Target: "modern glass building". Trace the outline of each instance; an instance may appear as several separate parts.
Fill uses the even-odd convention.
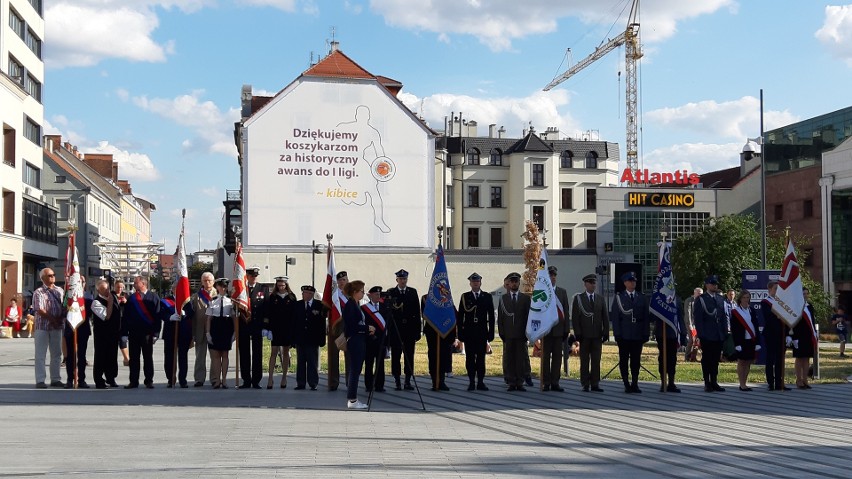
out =
[[[763,151],[765,159],[767,177],[782,172],[815,166],[820,163],[823,153],[836,147],[852,134],[852,106],[773,130],[764,133],[764,144]]]

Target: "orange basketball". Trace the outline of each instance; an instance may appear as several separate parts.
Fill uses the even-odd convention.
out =
[[[378,164],[376,169],[378,174],[381,176],[385,176],[389,174],[390,170],[389,166],[386,162],[382,162]]]

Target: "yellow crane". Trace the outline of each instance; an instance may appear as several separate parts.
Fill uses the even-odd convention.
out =
[[[637,103],[638,97],[637,74],[637,61],[643,56],[639,36],[639,23],[637,19],[639,10],[639,0],[634,0],[631,9],[627,26],[624,32],[600,46],[591,54],[571,67],[548,84],[543,90],[548,91],[574,75],[601,58],[611,51],[623,45],[625,46],[626,93],[626,155],[627,167],[634,171],[638,171],[638,144]]]

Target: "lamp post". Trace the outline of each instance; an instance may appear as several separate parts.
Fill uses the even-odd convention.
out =
[[[447,162],[448,150],[442,149],[440,152],[442,156],[440,158],[436,155],[435,159],[442,164],[442,219],[441,230],[446,229],[447,203],[447,191],[446,178]],[[443,247],[442,236],[439,232],[439,243]]]
[[[312,240],[312,252],[311,250],[312,258],[312,280],[311,285],[315,287],[315,266],[316,262],[315,258],[316,254],[320,254],[321,252],[320,246],[317,244],[315,240]]]
[[[295,265],[296,263],[296,258],[285,255],[285,276],[289,276],[289,266],[291,265]]]
[[[766,191],[765,187],[766,169],[766,161],[764,148],[763,89],[760,89],[760,136],[757,138],[747,138],[747,142],[742,149],[742,156],[745,161],[756,159],[760,161],[760,167],[761,171],[760,180],[760,213],[759,220],[761,228],[761,268],[766,270],[767,254],[766,221]],[[759,147],[760,151],[755,148],[754,143]]]

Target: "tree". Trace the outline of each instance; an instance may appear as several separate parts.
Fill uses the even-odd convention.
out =
[[[206,272],[213,272],[213,263],[207,262],[198,262],[191,266],[188,270],[189,280],[200,280],[203,273]]]

